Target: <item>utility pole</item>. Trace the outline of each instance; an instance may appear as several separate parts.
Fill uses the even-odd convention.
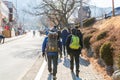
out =
[[[82,18],[83,14],[82,16],[83,9],[82,4],[82,0],[80,2],[80,25],[83,29],[83,22],[82,20],[83,16]]]
[[[115,16],[114,5],[114,0],[112,0],[112,12],[113,16]]]

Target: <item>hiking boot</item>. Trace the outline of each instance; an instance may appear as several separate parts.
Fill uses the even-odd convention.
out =
[[[73,68],[71,66],[70,68],[71,72],[73,72]]]
[[[48,73],[52,75],[52,72],[50,72]]]
[[[53,80],[56,80],[58,78],[55,76],[53,76]]]
[[[71,72],[73,72],[73,69],[71,69]]]
[[[76,74],[77,77],[79,77],[79,74]]]
[[[76,71],[76,76],[79,77],[79,71]]]
[[[49,73],[51,74],[52,73],[52,69],[48,69]]]
[[[52,71],[49,71],[49,74],[52,74]]]

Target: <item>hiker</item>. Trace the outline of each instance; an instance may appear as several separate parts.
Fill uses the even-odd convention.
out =
[[[77,29],[73,28],[75,29],[72,29],[71,34],[67,37],[66,44],[67,53],[70,55],[70,68],[72,73],[74,70],[74,60],[75,58],[76,68],[76,76],[79,77],[79,56],[81,52],[81,49],[82,45],[81,47],[80,37],[78,37],[77,33]]]
[[[64,57],[67,56],[66,51],[66,46],[65,48],[66,44],[65,46],[66,42],[66,40],[69,34],[70,34],[66,28],[64,28],[61,33],[62,42],[62,46],[64,55]]]
[[[1,28],[0,35],[0,44],[2,42],[3,45],[5,41],[5,37],[2,33],[2,29]]]
[[[61,31],[59,29],[57,33],[58,33],[58,39],[61,51],[60,49],[59,52],[60,58],[62,58],[62,46],[61,35]]]
[[[42,49],[42,53],[43,57],[46,56],[47,56],[48,61],[47,59],[48,63],[48,70],[50,74],[53,72],[53,80],[56,80],[57,67],[58,63],[58,55],[59,51],[63,50],[61,49],[60,40],[58,40],[58,36],[57,32],[55,32],[52,30],[48,32],[48,34],[45,38],[43,42]],[[53,62],[53,66],[52,68],[52,64]]]
[[[2,40],[2,44],[4,44],[5,38],[5,36],[1,34],[0,35],[0,44]]]
[[[33,35],[34,37],[36,32],[34,31],[33,31]]]
[[[0,31],[0,42],[1,44],[1,40],[3,44],[5,40],[5,37],[2,32],[3,32],[3,28],[1,26]]]

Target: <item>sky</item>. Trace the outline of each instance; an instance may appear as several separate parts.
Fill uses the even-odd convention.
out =
[[[104,8],[107,7],[112,7],[112,0],[91,0],[90,4],[92,5],[96,5],[95,6]],[[120,6],[120,0],[114,0],[115,7],[116,7]]]
[[[112,7],[112,0],[91,0],[90,4],[93,5],[97,6],[98,7]],[[26,5],[29,4],[31,2],[37,2],[42,0],[9,0],[7,1],[12,1],[16,7],[16,1],[17,3],[17,8],[20,9],[28,6]],[[116,7],[120,6],[120,0],[114,0],[115,6]]]
[[[17,5],[18,12],[19,11],[20,11],[25,8],[28,7],[28,4],[32,4],[33,5],[35,3],[37,3],[42,0],[7,0],[13,2],[15,6]],[[103,8],[108,7],[112,7],[112,0],[91,0],[89,4],[92,5],[93,5],[97,7],[102,7]],[[116,7],[120,6],[120,0],[114,0],[115,6]],[[16,3],[17,1],[17,4]]]

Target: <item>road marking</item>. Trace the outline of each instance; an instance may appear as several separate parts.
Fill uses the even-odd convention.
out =
[[[39,70],[39,71],[36,76],[34,80],[40,80],[41,77],[44,70],[47,63],[45,60],[44,61],[40,69]]]

